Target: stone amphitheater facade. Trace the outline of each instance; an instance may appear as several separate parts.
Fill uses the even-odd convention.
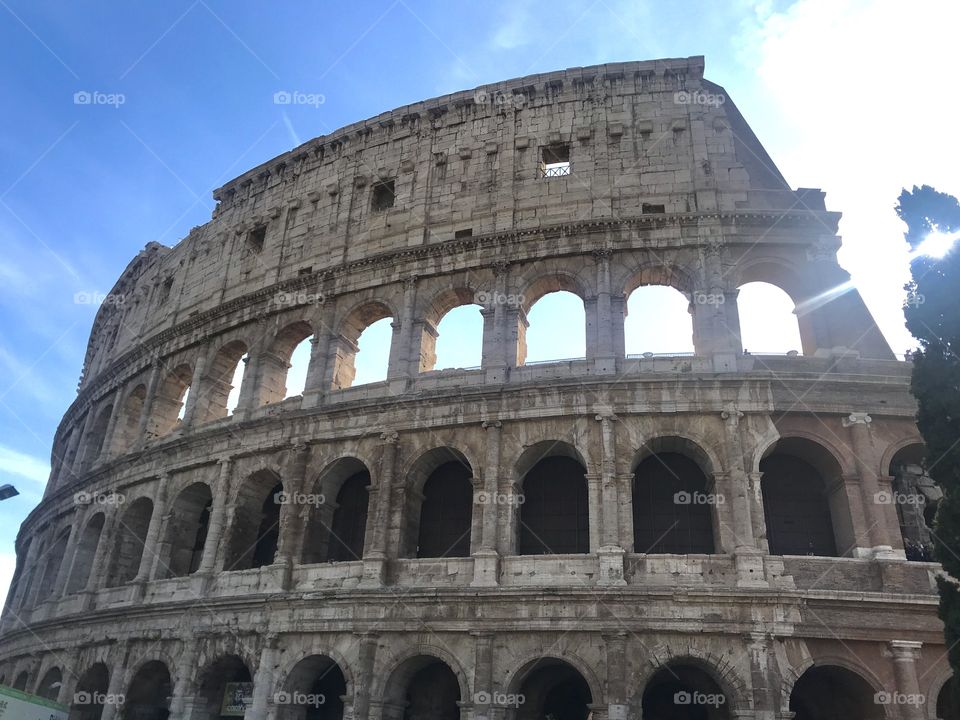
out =
[[[839,213],[826,210],[822,191],[791,190],[723,88],[703,79],[703,57],[578,68],[513,80],[403,107],[315,139],[234,179],[216,191],[213,217],[171,249],[152,242],[131,262],[96,315],[77,396],[57,430],[46,496],[19,530],[17,568],[1,623],[0,682],[70,704],[73,718],[214,718],[231,716],[223,695],[244,695],[247,718],[467,719],[576,718],[934,718],[947,712],[942,690],[949,678],[933,580],[937,564],[906,559],[896,501],[898,468],[918,466],[922,455],[906,363],[895,358],[836,258]],[[694,355],[627,357],[624,342],[625,299],[638,286],[673,286],[690,298]],[[745,354],[739,339],[737,287],[756,280],[785,290],[797,305],[802,354]],[[585,303],[586,358],[526,365],[526,313],[545,293],[574,292]],[[479,301],[483,308],[482,367],[434,371],[437,324],[450,309]],[[359,333],[381,318],[393,318],[387,380],[352,387]],[[312,348],[304,392],[284,400],[291,352],[308,337]],[[238,407],[228,415],[230,381],[241,357],[246,364]]]

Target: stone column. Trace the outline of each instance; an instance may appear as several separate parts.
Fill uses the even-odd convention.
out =
[[[294,457],[289,467],[284,484],[288,500],[282,504],[280,509],[278,542],[274,564],[284,566],[283,587],[288,590],[292,577],[292,570],[296,549],[301,539],[303,526],[299,521],[301,517],[300,509],[296,503],[296,498],[304,493],[306,470],[310,456],[310,447],[305,444],[298,444],[293,449]]]
[[[391,344],[387,377],[393,389],[395,380],[401,380],[398,389],[405,389],[407,379],[415,376],[419,370],[419,344],[414,336],[414,311],[415,305],[417,276],[412,276],[404,280],[404,292],[400,318],[395,318],[392,326],[394,330]]]
[[[762,490],[762,472],[748,472],[746,476],[748,484],[748,500],[751,510],[751,521],[755,543],[759,551],[763,554],[769,554],[769,548],[765,521]]]
[[[620,516],[618,485],[616,473],[616,443],[614,421],[618,419],[611,411],[603,411],[595,417],[600,424],[602,455],[600,486],[601,506],[600,519],[600,546],[598,550],[600,565],[600,574],[599,583],[604,584],[626,584],[624,577],[624,551],[620,544],[619,514]]]
[[[272,701],[272,691],[274,679],[274,667],[277,663],[277,657],[279,653],[278,644],[278,635],[270,634],[265,639],[265,643],[262,650],[254,682],[252,703],[249,711],[245,715],[246,720],[266,720],[267,715],[268,703]]]
[[[113,720],[120,715],[121,703],[117,700],[123,695],[124,689],[125,661],[126,649],[122,642],[115,649],[118,662],[113,663],[110,672],[107,696],[103,705],[100,720]]]
[[[191,428],[194,423],[199,402],[209,402],[206,396],[208,380],[206,376],[206,368],[209,352],[205,350],[199,354],[196,360],[196,365],[193,369],[193,379],[191,391],[188,395],[184,410],[184,416],[180,426],[181,431]]]
[[[612,310],[610,280],[610,259],[612,252],[610,248],[601,248],[593,251],[597,269],[596,327],[596,346],[593,350],[587,349],[587,357],[594,357],[594,372],[599,373],[613,373],[616,369],[616,355],[614,347],[614,333],[613,326],[614,320]]]
[[[153,579],[153,572],[158,563],[158,543],[165,510],[167,490],[170,482],[170,475],[164,471],[158,479],[157,491],[154,496],[153,508],[145,540],[138,572],[134,579],[134,583],[143,583]]]
[[[138,450],[142,448],[147,440],[147,435],[154,402],[156,397],[163,367],[162,359],[156,358],[153,363],[148,381],[146,395],[139,420],[136,438],[133,443],[133,450]]]
[[[66,593],[66,588],[72,567],[74,557],[81,532],[81,523],[79,519],[75,518],[71,526],[70,532],[68,540],[50,599],[57,600],[63,597]]]
[[[502,423],[498,420],[482,422],[482,426],[485,431],[485,461],[482,486],[475,491],[475,504],[480,509],[479,536],[475,540],[473,586],[496,586],[498,582],[499,556],[497,552],[497,520],[499,505],[498,489],[500,472],[501,440]]]
[[[888,526],[885,505],[891,504],[882,502],[879,494],[878,475],[873,466],[873,460],[876,456],[869,429],[872,418],[865,412],[854,412],[842,420],[843,427],[849,428],[852,448],[860,481],[860,488],[869,541],[874,557],[894,557]]]
[[[114,436],[119,418],[123,413],[122,403],[124,398],[124,387],[122,384],[116,391],[115,399],[112,404],[111,413],[106,430],[101,451],[99,457],[105,461],[111,458],[113,455]]]
[[[626,632],[621,632],[603,635],[606,651],[608,715],[610,720],[627,720],[627,694],[626,679],[627,669],[626,646]]]
[[[35,533],[29,546],[18,578],[15,596],[13,600],[9,605],[10,609],[15,613],[20,609],[23,603],[26,590],[26,581],[28,577],[33,577],[35,581],[30,584],[34,585],[36,581],[36,573],[41,571],[37,564],[37,555],[41,541],[41,537],[40,533]]]
[[[473,710],[474,708],[473,720],[487,720],[492,716],[493,702],[493,653],[492,649],[493,635],[489,633],[471,632],[471,636],[474,638],[475,652]]]
[[[205,539],[202,557],[197,571],[197,575],[208,575],[212,573],[216,565],[217,556],[221,555],[222,539],[225,522],[226,507],[230,497],[232,457],[219,458],[220,470],[218,481],[214,487],[213,500],[207,534]]]
[[[728,471],[720,494],[725,496],[726,516],[730,524],[730,532],[733,548],[723,548],[734,553],[737,572],[737,585],[745,587],[762,587],[767,585],[765,574],[763,554],[758,548],[754,532],[754,505],[752,501],[751,485],[744,466],[744,456],[740,424],[744,414],[732,405],[721,413],[725,429],[725,458]],[[723,506],[717,505],[718,517],[722,515]],[[763,520],[761,507],[758,519]]]
[[[917,641],[891,640],[888,644],[888,654],[893,659],[896,682],[896,700],[897,709],[903,720],[925,720],[924,704],[921,700],[921,696],[917,671],[916,662],[919,658],[922,643]],[[936,698],[927,698],[935,702]]]
[[[381,449],[380,476],[377,484],[379,489],[376,496],[375,519],[371,541],[366,544],[369,548],[363,559],[364,567],[362,585],[369,587],[378,587],[383,585],[385,579],[386,561],[386,538],[391,515],[391,500],[394,469],[396,461],[398,438],[398,432],[389,431],[381,434]]]
[[[265,351],[260,346],[249,349],[245,359],[241,359],[245,364],[239,397],[233,415],[236,420],[244,420],[257,407],[260,395],[262,357]]]
[[[90,435],[93,429],[96,419],[96,406],[92,403],[87,412],[80,435],[80,444],[77,452],[73,459],[73,474],[78,477],[88,468],[93,459],[89,457],[92,451],[90,444]]]
[[[355,686],[353,703],[354,711],[354,720],[368,720],[370,713],[371,687],[373,683],[374,664],[379,636],[375,633],[361,633],[359,643],[359,657],[357,671],[354,681]]]
[[[190,637],[181,641],[182,645],[175,671],[175,675],[170,709],[170,718],[186,718],[186,700],[192,696],[191,690],[194,682],[194,675],[197,671],[196,660],[199,648],[199,639],[195,637]]]
[[[311,344],[310,357],[303,395],[302,408],[316,407],[321,404],[323,395],[328,388],[323,384],[326,376],[327,357],[332,335],[328,332],[322,333],[317,332],[310,340]]]
[[[776,716],[778,698],[776,691],[778,685],[775,681],[772,668],[773,650],[771,646],[771,636],[763,632],[750,632],[746,636],[750,668],[754,711],[757,720],[773,720]]]

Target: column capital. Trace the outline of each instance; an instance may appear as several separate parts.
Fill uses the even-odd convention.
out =
[[[395,445],[398,441],[399,435],[397,431],[385,431],[380,434],[380,439],[383,444],[391,445]]]
[[[414,289],[420,277],[414,274],[404,278],[403,282],[405,290],[409,290]]]
[[[856,425],[863,425],[865,426],[872,422],[871,416],[865,412],[851,412],[850,414],[842,419],[842,426],[846,428]]]
[[[604,261],[609,259],[613,253],[613,249],[609,247],[600,247],[592,250],[592,255],[598,260]]]
[[[915,661],[920,659],[921,649],[923,643],[919,641],[891,640],[887,642],[888,650],[884,652],[887,656],[892,657],[896,660],[904,660]]]
[[[744,413],[735,406],[729,406],[720,413],[721,417],[730,428],[736,428],[739,424],[740,420],[744,417]]]
[[[500,429],[502,426],[502,421],[498,419],[496,420],[486,420],[481,423],[481,427],[486,430],[491,428]]]

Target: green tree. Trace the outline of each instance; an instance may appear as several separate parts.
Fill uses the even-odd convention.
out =
[[[938,579],[941,618],[944,622],[949,661],[956,677],[960,677],[960,248],[948,250],[941,258],[927,254],[921,246],[933,234],[953,235],[960,231],[960,204],[956,198],[925,185],[901,192],[896,211],[908,227],[905,237],[912,251],[910,283],[906,286],[908,297],[904,309],[907,328],[919,342],[919,349],[913,353],[911,389],[918,402],[917,424],[926,444],[928,472],[945,493],[938,508],[934,531],[935,555],[948,575]]]

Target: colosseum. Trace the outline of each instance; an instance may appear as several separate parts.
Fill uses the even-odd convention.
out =
[[[216,189],[213,217],[172,248],[151,242],[127,267],[95,317],[77,395],[56,431],[46,495],[18,532],[16,569],[0,628],[0,683],[70,706],[69,718],[474,720],[897,719],[955,718],[934,580],[939,567],[924,553],[929,512],[937,493],[925,474],[907,363],[895,357],[837,259],[839,212],[827,210],[823,191],[790,188],[724,89],[704,79],[702,56],[580,68],[526,77],[412,104],[319,136]],[[625,301],[648,284],[675,288],[688,298],[694,354],[625,353]],[[740,339],[737,288],[758,280],[780,287],[794,301],[803,350],[779,354],[746,353]],[[585,311],[586,357],[526,363],[528,314],[538,299],[561,290],[580,296]],[[482,365],[435,370],[438,324],[452,308],[482,305]],[[359,335],[385,317],[392,327],[386,380],[355,385]],[[294,349],[307,339],[310,352],[303,392],[290,397],[287,374]],[[227,408],[239,367],[243,378],[235,408]]]

